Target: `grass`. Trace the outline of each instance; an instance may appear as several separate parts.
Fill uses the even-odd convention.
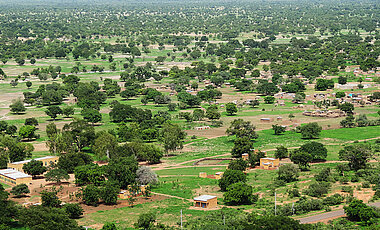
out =
[[[128,228],[134,229],[132,224],[136,223],[140,214],[149,212],[150,211],[155,212],[159,223],[164,223],[172,226],[174,225],[178,226],[180,219],[180,213],[183,209],[183,217],[185,222],[187,218],[191,218],[199,216],[204,215],[208,213],[201,210],[192,210],[188,208],[193,205],[192,203],[173,198],[163,200],[136,205],[132,208],[128,207],[119,208],[105,211],[100,211],[86,215],[82,218],[77,221],[84,226],[99,224],[103,224],[109,222],[116,223],[118,229],[123,229]]]
[[[7,184],[3,183],[0,182],[0,185],[2,185],[4,189],[10,188],[11,186]]]
[[[157,175],[165,175],[174,176],[189,175],[198,176],[200,172],[204,172],[208,174],[209,175],[214,174],[217,172],[224,171],[226,167],[224,166],[220,166],[216,167],[192,167],[188,168],[172,169],[168,169],[156,171]]]
[[[195,195],[193,190],[197,189],[203,186],[217,186],[217,180],[213,179],[205,178],[200,178],[196,176],[192,177],[182,177],[179,176],[175,177],[170,177],[160,178],[160,183],[152,188],[152,192],[162,193],[180,197],[187,199],[192,199]]]

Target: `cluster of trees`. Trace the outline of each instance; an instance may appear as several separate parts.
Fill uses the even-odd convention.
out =
[[[117,196],[121,188],[122,189],[128,189],[131,195],[137,194],[140,189],[140,185],[154,184],[158,182],[157,175],[149,168],[145,166],[139,167],[137,161],[132,155],[128,157],[119,157],[110,161],[108,165],[104,166],[99,166],[95,164],[89,164],[78,166],[74,169],[75,181],[76,185],[84,186],[76,196],[79,197],[88,205],[97,206],[101,199],[106,204],[116,204],[117,200]],[[147,188],[144,195],[149,196],[151,189]],[[135,199],[132,195],[130,201],[132,205]]]
[[[236,160],[231,161],[228,168],[224,173],[222,177],[219,181],[219,185],[220,189],[224,192],[224,201],[226,204],[233,205],[251,204],[256,202],[258,199],[258,195],[254,195],[252,186],[246,184],[247,180],[247,176],[244,172],[248,166],[248,162],[240,158]]]

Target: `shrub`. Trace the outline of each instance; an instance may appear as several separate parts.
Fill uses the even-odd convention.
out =
[[[288,192],[289,197],[292,198],[296,197],[300,197],[300,193],[298,189],[294,188],[292,190],[291,188]]]
[[[328,193],[328,191],[330,187],[330,183],[326,182],[318,182],[311,184],[307,190],[305,191],[307,195],[315,197],[320,197]]]
[[[351,196],[353,193],[354,188],[351,186],[342,186],[341,188],[342,192],[350,193]]]
[[[356,175],[352,175],[351,178],[351,182],[359,182],[360,180],[360,178]]]
[[[227,187],[235,183],[242,182],[244,182],[243,183],[247,181],[247,177],[242,171],[236,170],[229,170],[229,169],[225,171],[222,177],[219,181],[219,185],[222,191],[226,191]]]
[[[323,169],[322,170],[322,171],[314,176],[317,182],[318,181],[326,181],[324,182],[330,181],[331,169],[329,168],[325,168]]]
[[[83,210],[81,206],[77,203],[68,203],[64,205],[64,209],[71,219],[77,219],[81,216],[83,215]]]
[[[300,171],[298,167],[296,165],[292,164],[286,164],[284,165],[279,167],[278,174],[278,179],[283,180],[287,182],[291,182],[297,180],[298,176],[299,178],[299,173]]]
[[[334,195],[327,197],[323,200],[323,204],[326,205],[330,206],[337,205],[342,203],[344,199],[344,197],[339,194],[334,194]]]
[[[343,184],[347,184],[349,182],[349,178],[347,177],[341,177],[339,180],[340,183]]]
[[[224,195],[224,200],[227,204],[232,205],[250,204],[256,202],[259,196],[251,194],[253,193],[252,186],[251,186],[241,182],[228,186],[227,191]]]
[[[368,188],[372,186],[371,185],[368,181],[364,181],[362,184],[363,189],[364,188]]]

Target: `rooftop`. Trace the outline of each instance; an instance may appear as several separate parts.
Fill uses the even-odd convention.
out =
[[[271,160],[277,160],[274,158],[262,158],[260,159]]]
[[[12,179],[16,179],[23,178],[31,177],[30,175],[23,173],[13,169],[2,169],[4,170],[0,170],[0,175],[2,175]]]
[[[202,195],[198,197],[195,197],[194,200],[197,201],[207,201],[211,199],[216,198],[216,196],[208,195]]]
[[[57,156],[47,156],[45,157],[38,158],[32,159],[37,161],[44,160],[54,158]],[[24,164],[29,162],[32,160],[25,160],[23,161],[13,162],[10,164]]]

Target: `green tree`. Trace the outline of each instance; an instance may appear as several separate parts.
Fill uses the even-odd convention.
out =
[[[27,185],[25,184],[21,184],[17,185],[13,187],[12,188],[11,193],[17,197],[23,196],[25,194],[30,193],[30,191]]]
[[[61,202],[58,197],[56,191],[47,191],[45,190],[40,193],[41,197],[41,204],[42,206],[51,208],[53,207],[57,207],[57,208],[61,206]]]
[[[234,142],[234,146],[231,152],[232,157],[237,158],[241,158],[242,154],[251,152],[253,148],[253,143],[249,138],[245,137],[241,138],[236,138]]]
[[[224,173],[222,177],[219,181],[219,186],[223,192],[227,190],[227,187],[235,183],[241,182],[245,183],[247,181],[247,177],[242,171],[238,170],[233,170],[227,169]]]
[[[311,139],[319,137],[321,130],[322,132],[322,127],[317,124],[319,123],[314,122],[313,123],[309,123],[300,127],[300,131],[301,131],[302,138],[307,139]]]
[[[368,161],[373,157],[373,154],[371,149],[368,145],[364,144],[357,144],[353,145],[345,146],[344,149],[340,150],[339,153],[339,159],[350,162],[348,164],[351,169],[356,171],[360,169],[366,168],[367,166]]]
[[[4,185],[0,184],[0,227],[6,226],[5,227],[4,229],[8,230],[7,226],[9,226],[13,223],[13,219],[16,217],[16,213],[18,213],[18,209],[16,208],[15,203],[11,201],[8,199],[9,193],[5,191],[3,186]]]
[[[338,79],[338,83],[343,85],[347,83],[347,77],[343,76],[339,76]]]
[[[233,160],[229,163],[228,168],[228,169],[235,170],[245,171],[248,166],[248,162],[247,161],[242,159],[243,158],[238,158],[240,159]]]
[[[92,163],[88,164],[76,167],[74,171],[75,179],[75,184],[80,185],[93,184],[97,186],[101,185],[104,183],[105,179],[105,171],[104,167],[102,167],[96,164]]]
[[[68,214],[69,218],[73,219],[77,219],[81,217],[83,215],[84,211],[82,207],[77,203],[67,203],[63,206],[65,211]]]
[[[37,119],[35,118],[26,118],[25,121],[24,125],[38,126],[38,124],[39,124]]]
[[[302,151],[308,153],[313,157],[313,161],[315,161],[326,160],[327,154],[327,149],[322,143],[314,142],[308,142],[300,147],[300,151]]]
[[[192,113],[193,120],[198,121],[204,120],[203,119],[205,116],[205,114],[203,110],[201,109],[194,109],[193,114]]]
[[[364,204],[362,200],[354,199],[354,200],[350,202],[349,206],[345,206],[344,209],[345,213],[347,216],[349,220],[356,221],[361,221],[367,223],[372,219],[375,217],[375,213],[371,207],[369,207],[365,204]]]
[[[36,137],[35,130],[36,132],[36,128],[34,126],[28,125],[23,125],[25,126],[21,126],[19,132],[19,136],[22,138],[28,138],[26,139],[30,140]]]
[[[286,126],[279,125],[275,124],[276,125],[272,125],[272,129],[274,130],[274,134],[277,135],[279,135],[285,132],[286,128]]]
[[[346,102],[344,103],[339,105],[339,109],[349,115],[353,115],[354,105],[348,102]]]
[[[221,115],[219,111],[218,112],[218,108],[217,105],[213,105],[209,106],[206,110],[206,117],[211,120],[215,120],[220,119]]]
[[[271,96],[268,96],[264,97],[264,102],[267,104],[273,104],[275,101],[275,97]]]
[[[101,230],[117,230],[117,228],[115,224],[113,223],[105,223],[102,228]]]
[[[337,97],[335,98],[341,98],[346,96],[345,92],[337,92],[335,96]]]
[[[62,108],[62,114],[66,117],[72,117],[70,116],[74,115],[75,110],[74,107],[75,106],[66,106]]]
[[[32,82],[31,81],[27,81],[26,84],[27,88],[30,88],[32,86]]]
[[[28,175],[32,175],[34,177],[40,175],[47,171],[47,168],[43,166],[43,162],[41,161],[37,161],[32,159],[31,161],[23,165],[23,171],[27,173]]]
[[[68,173],[64,170],[59,168],[53,168],[45,174],[45,180],[48,181],[52,181],[56,183],[56,184],[60,184],[62,180],[68,180],[70,177]]]
[[[252,186],[246,184],[242,182],[238,182],[230,185],[227,187],[227,191],[224,194],[224,202],[228,204],[229,205],[238,205],[247,204],[245,205],[251,204],[257,201],[258,197],[257,195],[253,195],[253,191]]]
[[[308,153],[300,151],[295,151],[291,154],[290,159],[293,163],[298,164],[300,168],[304,170],[305,169],[310,166],[309,165],[309,164],[313,159],[312,155]]]
[[[250,121],[245,121],[242,119],[236,119],[232,121],[230,126],[226,131],[227,134],[231,136],[232,135],[236,135],[237,138],[245,138],[243,137],[250,139],[257,139],[258,137],[257,133],[255,131],[256,126],[252,125]]]
[[[10,107],[10,111],[13,113],[18,114],[24,113],[26,110],[26,109],[23,102],[19,99],[14,101],[13,102],[9,107]]]
[[[286,147],[282,146],[278,146],[275,151],[274,156],[275,154],[275,158],[279,158],[280,160],[284,158],[287,158],[289,155],[288,149]]]
[[[135,227],[138,228],[149,229],[153,229],[154,227],[154,223],[156,222],[156,218],[157,218],[155,213],[151,212],[149,213],[144,213],[139,215],[137,223],[135,223]]]
[[[100,122],[102,119],[102,115],[98,110],[90,108],[86,108],[81,111],[81,115],[83,116],[84,120],[85,120],[92,123],[92,124]]]
[[[226,106],[226,110],[227,114],[231,116],[237,112],[237,107],[235,103],[227,103]]]
[[[117,140],[115,136],[107,132],[103,131],[102,131],[97,134],[98,137],[95,140],[93,147],[92,145],[92,150],[94,151],[98,158],[102,158],[106,157],[109,158],[109,155],[114,153],[116,148],[117,148],[118,144]]]
[[[265,157],[266,156],[265,152],[259,151],[254,151],[256,152],[251,152],[249,155],[249,161],[252,167],[254,167],[260,163],[260,159]],[[251,151],[253,150],[252,148]]]
[[[135,183],[136,179],[136,174],[138,167],[138,163],[133,155],[129,157],[122,157],[115,159],[111,159],[110,163],[107,165],[106,170],[107,177],[109,181],[116,183],[123,189],[127,189],[129,185]]]
[[[97,206],[100,198],[100,195],[99,188],[94,185],[91,184],[87,186],[86,187],[81,189],[82,195],[81,193],[82,199],[86,205],[95,206]]]
[[[327,182],[317,182],[310,184],[308,188],[305,191],[306,194],[310,196],[317,197],[321,197],[327,194],[330,187],[330,184]]]
[[[159,133],[159,138],[158,138],[161,143],[163,143],[166,152],[173,151],[184,148],[183,147],[183,141],[186,136],[186,134],[177,124],[173,124],[168,122],[166,122],[163,126]]]
[[[60,113],[61,115],[63,111],[62,110],[59,106],[55,105],[50,105],[52,106],[49,106],[45,112],[48,116],[50,116],[54,121]]]
[[[281,90],[275,85],[277,84],[265,82],[264,83],[260,83],[256,88],[256,89],[259,94],[266,95],[273,95],[279,92]]]
[[[64,209],[55,208],[51,208],[37,205],[38,206],[32,206],[28,208],[24,208],[20,210],[18,217],[19,223],[23,226],[25,226],[32,230],[42,229],[57,230],[64,229],[79,230],[83,228],[79,227],[76,221],[70,219],[68,214],[66,213]]]
[[[117,203],[117,200],[120,189],[117,185],[110,183],[105,183],[105,185],[101,188],[100,189],[100,197],[103,201],[104,203],[108,205],[112,205]]]
[[[89,154],[81,152],[77,152],[73,153],[68,153],[60,156],[57,164],[58,168],[62,169],[69,173],[73,173],[75,168],[79,166],[87,165],[93,162],[93,160],[91,156]]]
[[[315,90],[322,91],[324,91],[328,89],[333,89],[334,87],[334,82],[331,78],[331,80],[323,79],[320,78],[319,80],[318,78],[315,86]]]
[[[286,164],[281,166],[280,165],[278,172],[278,179],[282,180],[289,183],[290,182],[295,181],[298,179],[300,171],[298,167],[296,165],[292,164]]]

